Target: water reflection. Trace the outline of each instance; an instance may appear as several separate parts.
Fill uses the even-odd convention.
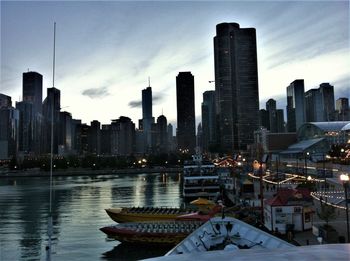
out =
[[[120,175],[72,177],[58,177],[54,179],[53,203],[52,207],[53,223],[53,260],[97,260],[102,256],[105,260],[112,256],[114,260],[124,260],[121,254],[126,251],[124,246],[115,241],[106,241],[104,234],[99,231],[100,227],[113,223],[105,213],[104,208],[127,206],[171,206],[176,207],[181,205],[182,201],[180,193],[180,182],[177,174],[152,174]],[[0,260],[32,260],[45,259],[45,247],[47,243],[47,225],[49,205],[49,178],[10,178],[8,179],[0,179]],[[148,251],[139,251],[139,245],[136,252],[141,255],[134,259],[146,258]]]

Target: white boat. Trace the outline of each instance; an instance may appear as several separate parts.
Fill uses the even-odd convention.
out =
[[[202,156],[200,154],[192,155],[193,159],[192,161],[185,161],[184,167],[183,180],[183,196],[185,199],[191,199],[200,197],[211,198],[215,198],[218,194],[220,190],[218,173],[216,173],[215,166],[212,162],[206,162],[202,160]]]
[[[214,250],[220,250],[239,251],[239,249],[269,249],[294,248],[295,246],[285,241],[263,231],[235,218],[227,217],[223,218],[219,217],[214,217],[194,231],[176,246],[168,252],[165,256],[203,252]]]

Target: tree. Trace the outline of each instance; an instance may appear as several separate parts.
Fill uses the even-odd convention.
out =
[[[317,214],[320,219],[326,222],[326,223],[325,227],[329,227],[329,225],[328,223],[332,220],[336,218],[336,214],[335,209],[333,206],[326,204],[325,204],[321,202],[321,207],[320,211],[318,210],[317,209]]]

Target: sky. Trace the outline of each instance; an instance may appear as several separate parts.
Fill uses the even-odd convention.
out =
[[[85,124],[97,119],[103,124],[108,124],[111,120],[124,116],[130,117],[136,124],[142,116],[141,101],[141,91],[148,86],[149,76],[153,93],[153,116],[156,118],[163,113],[172,124],[176,125],[176,77],[180,71],[191,71],[195,78],[195,108],[197,125],[200,121],[202,96],[204,91],[215,89],[214,83],[208,82],[214,80],[213,40],[216,24],[224,22],[237,22],[242,27],[256,27],[259,80],[259,91],[260,107],[265,108],[266,101],[270,98],[276,99],[278,108],[286,109],[286,87],[295,79],[305,79],[305,90],[318,87],[320,83],[328,82],[334,86],[336,99],[340,97],[350,97],[349,1],[245,1],[207,2],[195,1],[152,1],[107,1],[103,2],[85,1],[23,1],[0,1],[1,13],[0,93],[11,96],[13,105],[22,98],[22,73],[30,70],[43,74],[43,98],[46,98],[46,88],[52,87],[53,23],[56,22],[56,64],[55,87],[61,90],[61,110],[70,111],[74,119],[81,119]]]

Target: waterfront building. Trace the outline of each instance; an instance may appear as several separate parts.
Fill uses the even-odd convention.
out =
[[[97,155],[101,154],[101,125],[99,121],[95,120],[91,122],[91,126],[89,134],[89,149],[90,153]]]
[[[112,155],[121,156],[129,156],[134,152],[135,148],[135,124],[131,120],[131,119],[127,117],[122,116],[118,118],[120,119],[112,120],[111,127],[111,151]]]
[[[60,127],[59,136],[59,154],[62,155],[69,153],[72,151],[72,118],[71,113],[64,111],[65,112],[60,112]]]
[[[18,110],[10,106],[6,107],[0,107],[0,159],[9,159],[16,156],[18,154],[19,140],[19,119],[20,115]],[[9,105],[9,103],[6,104]]]
[[[84,123],[82,124],[80,124],[80,150],[79,154],[81,155],[85,155],[89,153],[89,135],[91,127],[91,126],[88,125]]]
[[[42,112],[42,88],[43,76],[40,74],[36,72],[26,72],[24,73],[23,74],[22,82],[23,88],[23,101],[34,104],[33,105],[33,115],[37,114]]]
[[[20,151],[24,154],[32,153],[33,151],[34,136],[33,119],[33,104],[29,102],[23,101],[21,102],[16,102],[16,108],[19,112],[19,151]]]
[[[143,113],[142,122],[142,128],[144,132],[145,143],[145,147],[147,152],[151,152],[152,144],[152,140],[151,127],[154,122],[154,119],[152,115],[152,89],[149,83],[149,87],[146,87],[148,88],[142,90],[142,115]]]
[[[256,33],[255,28],[240,28],[239,24],[235,23],[221,23],[216,26],[216,35],[214,39],[215,86],[216,96],[216,112],[218,117],[220,145],[223,150],[229,152],[242,150],[246,150],[248,145],[253,144],[254,140],[254,131],[258,129],[259,121],[259,104],[258,81],[257,56],[256,45]]]
[[[49,154],[51,150],[50,146],[51,142],[51,124],[53,124],[53,153],[56,154],[58,153],[58,143],[60,135],[59,130],[60,110],[61,106],[60,101],[60,90],[54,87],[50,88],[47,88],[47,96],[44,101],[43,104],[44,128],[44,133],[43,137],[42,144],[44,144],[45,152]]]
[[[167,153],[168,151],[168,130],[167,119],[164,115],[160,115],[157,119],[157,127],[158,131],[157,142],[157,151],[160,153]]]
[[[305,109],[304,86],[304,80],[302,79],[298,79],[290,83],[290,84],[287,88],[287,108],[286,106],[287,112],[287,128],[288,132],[295,132],[305,121]]]
[[[174,140],[175,139],[173,135],[173,127],[171,123],[169,123],[167,128],[168,142],[168,150],[170,151],[174,151],[176,150],[176,146]]]
[[[201,110],[202,108],[202,144],[203,152],[208,152],[211,145],[217,144],[216,143],[216,112],[215,95],[215,91],[207,91],[203,93],[203,100]]]
[[[71,126],[72,134],[72,153],[79,154],[81,150],[81,142],[80,138],[81,134],[81,120],[76,119],[72,119],[72,128]]]
[[[177,112],[177,147],[179,151],[184,152],[194,153],[196,141],[195,128],[195,107],[194,84],[194,76],[189,72],[180,72],[176,78]]]

